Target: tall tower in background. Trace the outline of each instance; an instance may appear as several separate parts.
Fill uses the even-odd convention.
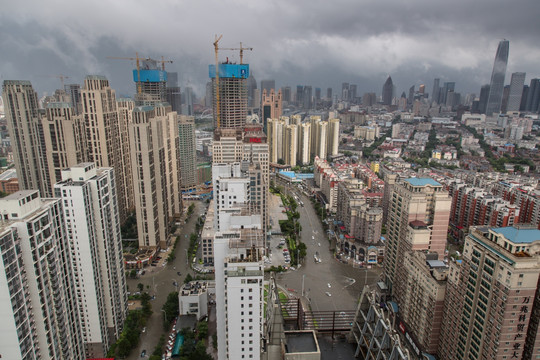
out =
[[[394,90],[394,86],[391,77],[389,76],[383,86],[382,93],[382,101],[383,105],[391,105],[392,103],[393,96]]]
[[[177,113],[181,113],[181,90],[178,84],[178,72],[167,72],[166,91],[166,101],[171,105],[172,111],[176,111]]]
[[[490,89],[490,85],[486,84],[481,87],[481,92],[480,90],[478,109],[480,113],[485,114],[486,112],[487,103]]]
[[[180,162],[180,170],[182,182],[181,191],[186,191],[193,190],[198,183],[197,179],[196,152],[196,147],[195,128],[194,117],[181,115],[179,118],[179,152],[181,161]]]
[[[268,92],[265,88],[262,95],[262,115],[263,131],[267,134],[267,123],[268,119],[275,119],[279,118],[282,114],[282,93],[281,88],[276,95],[274,88]]]
[[[434,103],[438,104],[439,103],[440,85],[440,80],[439,78],[435,78],[434,81],[431,99],[431,102]]]
[[[509,40],[503,40],[499,42],[496,54],[491,78],[490,87],[486,109],[486,115],[490,116],[494,113],[500,113],[501,107],[503,92],[505,76],[508,61],[509,51]]]
[[[240,64],[220,63],[218,71],[219,75],[219,103],[216,95],[216,65],[209,65],[209,75],[212,80],[213,92],[214,128],[241,128],[246,124],[248,95],[247,92],[247,79],[249,76],[249,64]],[[218,114],[219,112],[219,123],[218,125]]]
[[[247,80],[248,103],[248,107],[251,108],[255,107],[255,102],[256,104],[255,97],[255,92],[257,89],[257,82],[252,72],[250,74]]]
[[[22,81],[6,80],[3,84],[3,99],[8,128],[9,135],[13,144],[13,153],[15,165],[19,180],[19,185],[21,189],[30,190],[36,189],[40,191],[40,195],[44,197],[51,197],[53,192],[52,185],[49,175],[42,125],[38,111],[38,102],[37,95],[29,81]]]

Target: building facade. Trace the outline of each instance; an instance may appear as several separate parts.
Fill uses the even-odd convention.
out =
[[[445,254],[448,225],[451,204],[451,200],[441,184],[430,178],[409,178],[395,184],[390,198],[388,214],[386,244],[384,264],[384,272],[388,286],[391,290],[398,269],[402,266],[404,254],[411,250],[426,250],[437,253],[439,260],[443,259]],[[412,223],[416,221],[420,223]]]
[[[73,256],[73,263],[75,288],[80,297],[79,306],[81,326],[85,345],[86,357],[105,357],[112,343],[119,338],[127,313],[127,293],[124,269],[115,179],[112,167],[97,169],[93,163],[82,163],[62,171],[62,181],[55,185],[55,196],[62,199],[67,235]]]

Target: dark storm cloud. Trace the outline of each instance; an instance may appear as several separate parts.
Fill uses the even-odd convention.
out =
[[[425,83],[430,92],[434,77],[456,82],[456,91],[478,93],[480,85],[488,82],[498,41],[504,38],[511,40],[507,84],[513,71],[527,71],[527,80],[539,74],[540,47],[536,39],[540,31],[540,3],[535,0],[502,1],[498,0],[458,1],[415,0],[325,1],[312,0],[280,1],[123,1],[117,0],[85,2],[47,1],[22,1],[3,4],[0,16],[0,78],[5,79],[30,79],[38,91],[54,91],[60,82],[45,75],[63,74],[70,75],[69,81],[81,83],[85,74],[94,73],[106,75],[120,94],[130,95],[134,89],[131,77],[132,62],[105,59],[109,56],[134,56],[137,51],[141,56],[164,57],[175,60],[167,69],[179,72],[180,86],[193,85],[201,95],[207,80],[207,64],[214,62],[212,44],[215,34],[223,34],[222,47],[237,47],[240,41],[255,50],[244,55],[257,79],[275,78],[278,86],[304,84],[325,88],[330,86],[338,90],[342,82],[358,83],[360,92],[373,91],[379,93],[387,75],[391,74],[400,93],[414,84]],[[237,52],[223,51],[220,57],[238,60]]]

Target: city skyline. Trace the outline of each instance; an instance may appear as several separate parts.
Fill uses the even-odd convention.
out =
[[[385,79],[391,74],[399,94],[413,85],[425,84],[430,88],[434,78],[456,82],[456,90],[462,93],[479,93],[480,86],[489,82],[497,42],[505,38],[512,42],[512,52],[509,57],[507,73],[523,72],[527,74],[526,83],[539,75],[535,62],[540,52],[533,36],[540,31],[534,17],[535,11],[521,11],[539,6],[531,1],[524,0],[507,7],[486,2],[437,4],[421,1],[410,4],[381,5],[371,2],[342,2],[336,5],[270,4],[217,3],[210,7],[197,5],[141,7],[135,5],[111,7],[103,3],[89,5],[81,4],[75,9],[50,5],[46,8],[6,4],[0,17],[3,36],[0,41],[5,59],[0,66],[0,80],[25,79],[32,81],[40,95],[60,87],[60,81],[51,76],[61,74],[69,76],[65,83],[81,83],[86,74],[105,75],[120,95],[133,95],[135,91],[129,75],[134,66],[134,62],[109,60],[107,56],[147,56],[174,60],[174,64],[167,64],[167,71],[178,71],[181,89],[189,83],[199,95],[204,94],[207,64],[213,62],[212,42],[215,34],[223,34],[223,47],[237,47],[240,41],[256,50],[245,54],[245,59],[257,80],[275,79],[277,87],[301,84],[338,90],[342,82],[358,84],[358,95],[371,91],[379,92]],[[234,26],[224,17],[212,14],[230,13],[243,18],[245,26]],[[219,58],[238,61],[238,52],[222,51]],[[192,19],[205,19],[206,25],[198,27]],[[261,16],[269,21],[260,23]],[[519,25],[512,22],[519,17]],[[484,11],[489,4],[490,12]]]

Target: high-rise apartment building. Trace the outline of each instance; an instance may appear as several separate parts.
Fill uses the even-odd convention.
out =
[[[321,159],[326,159],[328,152],[328,121],[317,121],[315,128],[315,142],[312,146],[312,148],[315,148],[315,156],[317,156]]]
[[[119,147],[121,165],[124,174],[122,178],[124,182],[124,186],[117,186],[117,191],[124,191],[118,194],[118,199],[122,198],[125,199],[126,207],[129,211],[135,210],[134,194],[133,181],[131,163],[131,154],[129,146],[129,132],[128,128],[132,121],[133,111],[135,107],[135,103],[132,99],[126,98],[119,98],[117,101],[118,123],[120,140],[124,145]]]
[[[241,128],[246,124],[248,94],[247,93],[247,79],[249,76],[249,64],[238,64],[220,63],[218,66],[218,77],[216,80],[216,65],[209,65],[209,75],[212,80],[213,92],[214,128]],[[219,92],[217,89],[219,82]]]
[[[394,298],[398,304],[401,319],[414,335],[417,343],[423,351],[429,354],[436,354],[439,344],[442,322],[448,267],[443,261],[437,260],[438,255],[421,251],[410,251],[404,254],[404,261],[397,276],[402,285],[399,292],[395,292]]]
[[[284,160],[286,165],[296,166],[297,162],[298,142],[298,129],[297,125],[288,125],[285,127],[284,138]]]
[[[45,150],[44,154],[47,158],[48,169],[49,173],[48,177],[53,185],[62,180],[61,173],[62,170],[85,160],[87,155],[86,146],[86,135],[82,121],[82,116],[76,114],[73,107],[68,103],[51,102],[47,105],[45,116],[41,117]]]
[[[179,169],[178,123],[176,113],[171,111],[170,105],[165,104],[159,104],[154,107],[150,106],[136,107],[133,111],[133,120],[129,127],[129,135],[131,154],[131,163],[136,209],[139,246],[146,248],[166,248],[169,243],[168,229],[173,217],[181,215],[181,205]]]
[[[397,270],[403,265],[404,254],[408,251],[415,250],[426,250],[437,253],[440,260],[444,259],[451,204],[451,199],[441,184],[430,178],[408,178],[394,185],[392,194],[390,196],[387,223],[387,235],[384,264],[384,271],[387,283],[391,289],[396,281]]]
[[[64,212],[61,199],[41,199],[38,190],[23,190],[0,199],[0,209],[2,209],[2,221],[0,225],[0,260],[2,264],[0,272],[0,311],[3,315],[2,335],[0,339],[0,351],[4,359],[85,359],[84,344],[80,324],[78,300],[72,269],[72,254],[64,225]]]
[[[328,156],[333,156],[338,154],[339,144],[339,140],[340,120],[336,118],[334,119],[329,119],[328,122]]]
[[[86,160],[95,163],[97,167],[111,167],[115,170],[120,218],[122,223],[126,218],[132,200],[129,196],[129,182],[127,178],[126,167],[124,155],[127,149],[123,148],[129,144],[128,140],[122,137],[121,128],[127,125],[120,124],[115,92],[110,86],[108,81],[104,76],[94,75],[89,75],[85,77],[84,87],[81,91],[82,101],[82,112],[87,142],[86,146],[88,153]],[[126,120],[125,116],[122,120]]]
[[[55,185],[55,196],[62,200],[67,239],[72,256],[71,265],[73,269],[72,279],[77,295],[81,326],[86,358],[105,357],[112,343],[119,338],[127,313],[127,290],[123,263],[122,248],[115,179],[112,168],[97,169],[94,163],[82,163],[62,171],[62,181]]]
[[[326,99],[326,100],[330,100],[331,102],[332,98],[332,88],[327,88]]]
[[[263,257],[264,253],[264,234],[261,229],[237,229],[216,233],[214,240],[214,251],[216,286],[216,313],[218,348],[218,359],[222,360],[231,359],[260,359],[262,350],[263,315],[264,267]]]
[[[393,96],[394,92],[394,86],[391,77],[389,76],[385,82],[383,86],[382,93],[382,104],[385,105],[392,105]]]
[[[438,354],[441,359],[533,359],[539,355],[540,343],[540,335],[538,329],[540,302],[538,287],[540,272],[538,248],[540,248],[540,231],[532,228],[514,227],[493,228],[477,227],[471,231],[465,240],[462,265],[457,269],[457,274],[451,278],[453,285],[448,287],[445,303],[444,324]]]
[[[46,197],[52,196],[52,184],[49,175],[49,171],[45,149],[42,125],[38,111],[39,107],[38,102],[37,95],[29,81],[25,81],[5,80],[3,84],[3,98],[8,130],[11,141],[13,145],[13,155],[19,181],[19,185],[21,189],[30,190],[34,189],[39,190],[42,195]]]
[[[499,113],[501,109],[502,98],[507,64],[508,63],[509,49],[509,40],[503,40],[499,42],[496,54],[491,78],[490,87],[486,109],[486,115],[490,116],[494,113]]]
[[[507,112],[512,112],[520,110],[521,98],[523,92],[523,88],[526,74],[523,72],[517,72],[512,74],[511,80],[508,100],[507,107]]]
[[[196,152],[196,147],[195,128],[194,117],[190,116],[183,116],[179,116],[179,150],[180,158],[181,190],[186,191],[193,190],[198,183],[197,179]]]
[[[298,150],[297,161],[303,165],[309,164],[311,156],[311,123],[307,122],[305,123],[301,123],[298,127]]]

